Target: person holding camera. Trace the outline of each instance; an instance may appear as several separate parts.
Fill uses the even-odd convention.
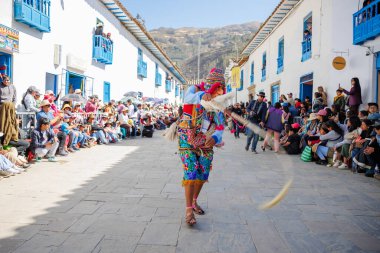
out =
[[[36,162],[40,162],[43,157],[47,155],[49,162],[56,162],[55,155],[59,145],[58,139],[55,135],[54,131],[50,127],[50,120],[43,117],[39,119],[38,126],[31,134],[32,141],[31,142],[31,147],[36,156]]]
[[[259,92],[259,94],[257,94],[257,100],[252,100],[248,106],[247,109],[248,114],[248,118],[251,122],[260,126],[260,127],[264,127],[264,125],[267,109],[267,104],[264,100],[265,96],[265,92]],[[253,153],[257,154],[256,147],[257,149],[257,144],[259,140],[259,135],[251,130],[247,128],[248,131],[247,136],[247,142],[245,147],[246,151],[248,151],[252,141],[252,144],[251,149]]]

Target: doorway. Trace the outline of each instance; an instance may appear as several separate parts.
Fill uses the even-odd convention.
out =
[[[111,98],[110,94],[111,96],[110,91],[110,85],[112,85],[108,82],[104,82],[103,91],[103,102],[106,103],[110,102],[111,99],[110,96]]]
[[[313,73],[311,73],[306,75],[305,75],[300,78],[300,97],[301,101],[305,101],[306,96],[307,97],[311,98],[310,99],[311,102],[313,98]]]
[[[379,89],[380,81],[380,52],[377,52],[376,67],[376,91],[375,95],[376,94],[375,100],[379,105],[380,103],[380,87]]]
[[[66,76],[66,80],[67,86],[66,84],[65,94],[72,94],[74,93],[76,89],[80,89],[82,95],[84,94],[85,86],[85,76],[78,74],[73,72],[67,71]]]
[[[58,94],[58,84],[57,79],[58,81],[58,76],[54,74],[48,73],[46,73],[45,82],[45,90],[50,90],[54,92],[54,94]]]
[[[0,52],[0,73],[9,76],[9,77],[12,82],[12,56],[13,55],[9,54],[3,52]]]

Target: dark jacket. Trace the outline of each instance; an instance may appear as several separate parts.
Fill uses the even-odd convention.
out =
[[[265,122],[266,115],[267,109],[267,103],[263,101],[263,102],[260,103],[260,102],[256,100],[252,100],[248,106],[247,109],[248,114],[249,112],[249,118],[248,118],[252,123],[256,123],[257,124],[261,122]]]
[[[31,136],[32,142],[31,140],[31,145],[32,149],[41,148],[45,148],[45,144],[41,144],[43,143],[43,134],[40,129],[41,128],[37,128],[32,132]],[[47,142],[51,142],[54,140],[55,134],[51,128],[45,131],[47,131],[47,138],[48,138]]]
[[[347,101],[347,105],[349,106],[353,106],[362,104],[361,89],[360,87],[353,87],[349,90],[351,91],[343,90],[343,92],[347,95],[349,95],[349,97]]]

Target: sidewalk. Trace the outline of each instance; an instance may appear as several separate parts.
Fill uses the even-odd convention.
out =
[[[190,229],[184,222],[184,202],[181,184],[181,164],[176,152],[176,143],[168,143],[156,132],[154,138],[130,140],[117,145],[101,146],[80,151],[56,164],[45,162],[34,166],[29,172],[0,181],[0,203],[1,208],[0,225],[0,252],[34,253],[51,252],[133,252],[137,253],[146,252],[163,253],[178,252],[279,252],[380,252],[380,182],[362,175],[302,162],[298,156],[276,155],[269,151],[255,155],[244,150],[245,137],[236,140],[226,131],[225,138],[226,146],[221,150],[216,151],[214,166],[209,183],[205,185],[200,201],[206,212],[205,216],[198,216],[198,224]],[[294,182],[286,198],[277,206],[267,211],[258,211],[258,205],[276,196],[286,180],[282,165],[291,168],[294,174]]]

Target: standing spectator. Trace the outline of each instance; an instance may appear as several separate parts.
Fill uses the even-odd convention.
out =
[[[95,96],[89,96],[89,98],[85,106],[85,112],[88,113],[94,113],[96,112],[98,108],[97,107],[96,100]]]
[[[283,94],[281,94],[280,97],[279,101],[280,103],[284,103],[287,102],[287,99],[285,95]]]
[[[239,134],[240,132],[240,128],[239,128],[240,126],[238,122],[234,120],[233,121],[234,133],[235,138],[240,138]],[[233,108],[232,111],[233,112],[239,115],[240,116],[242,116],[243,113],[240,107],[240,104],[238,103],[236,103]]]
[[[327,103],[327,93],[325,92],[323,87],[321,86],[319,86],[318,89],[318,91],[321,95],[323,101],[323,105],[325,108],[328,104]]]
[[[309,111],[311,106],[311,103],[310,98],[311,97],[307,96],[306,95],[305,100],[303,103],[307,111]]]
[[[339,108],[339,111],[345,111],[346,100],[342,90],[341,89],[337,89],[336,92],[336,96],[334,98],[333,105],[337,107],[335,108]]]
[[[22,104],[20,111],[27,112],[34,112],[34,116],[33,114],[25,115],[23,116],[22,125],[22,129],[26,129],[25,128],[30,126],[30,122],[34,120],[35,113],[39,112],[39,107],[38,109],[36,101],[35,99],[35,95],[40,92],[39,91],[35,86],[31,86],[26,90],[28,91],[24,94],[21,102]]]
[[[128,114],[129,118],[132,118],[134,116],[135,112],[135,107],[132,102],[131,99],[128,99],[127,102],[128,112],[129,110]]]
[[[265,97],[265,93],[260,91],[258,95],[257,93],[257,100],[252,100],[248,106],[246,111],[250,114],[249,115],[248,119],[253,123],[262,127],[264,126],[265,117],[266,117],[267,106],[266,102],[263,101]],[[257,154],[256,147],[257,149],[257,144],[259,140],[259,135],[251,130],[248,130],[247,137],[247,142],[245,148],[248,151],[250,145],[252,140],[253,140],[251,150],[256,154]]]
[[[275,103],[274,107],[269,108],[268,113],[267,111],[266,122],[265,126],[267,129],[266,136],[263,144],[261,148],[264,152],[266,147],[267,146],[270,139],[274,134],[274,150],[276,153],[279,151],[280,141],[280,134],[284,127],[283,128],[284,120],[283,116],[284,112],[281,109],[281,105],[279,102]]]
[[[46,118],[40,118],[38,126],[32,133],[32,138],[31,147],[36,155],[36,160],[37,162],[41,161],[42,157],[48,155],[48,162],[56,162],[55,154],[59,145],[58,140],[53,131],[50,127],[50,120]]]
[[[2,77],[2,81],[0,84],[0,107],[3,103],[8,102],[12,102],[15,106],[16,104],[17,98],[17,94],[16,89],[14,85],[10,83],[10,79],[7,75],[3,75]]]
[[[355,77],[351,79],[351,87],[350,91],[340,88],[346,95],[349,95],[347,103],[351,111],[356,115],[358,115],[359,107],[362,103],[361,89],[360,82],[358,78]]]
[[[295,106],[295,102],[293,98],[293,93],[291,92],[286,95],[288,95],[287,102],[289,104],[293,106]]]

